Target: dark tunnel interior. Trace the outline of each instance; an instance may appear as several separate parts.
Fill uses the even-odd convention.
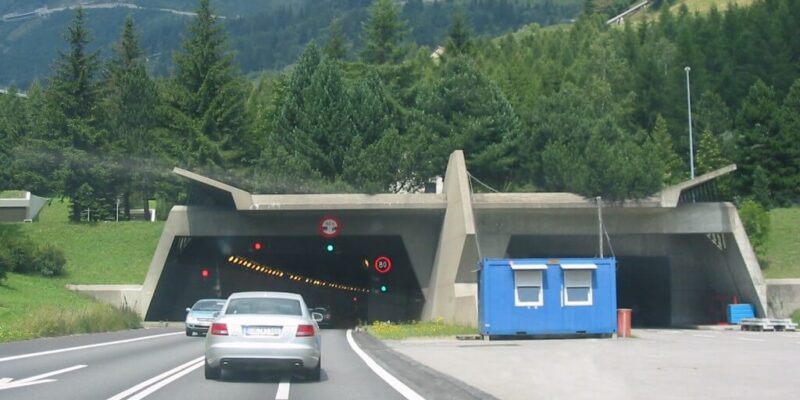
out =
[[[327,305],[331,309],[333,327],[348,327],[360,322],[371,322],[377,320],[405,321],[419,319],[424,299],[401,237],[397,236],[351,236],[326,239],[318,236],[296,237],[183,237],[175,239],[145,319],[149,321],[182,321],[185,317],[185,309],[201,298],[226,298],[232,293],[244,291],[284,291],[302,294],[308,306]],[[374,264],[381,256],[390,259],[391,269],[385,273],[379,273]]]

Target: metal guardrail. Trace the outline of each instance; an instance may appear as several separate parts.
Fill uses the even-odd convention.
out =
[[[787,318],[783,319],[765,318],[744,318],[739,322],[741,330],[748,331],[796,331],[798,326],[792,320]]]

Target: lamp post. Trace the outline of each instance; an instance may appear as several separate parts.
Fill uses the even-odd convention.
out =
[[[687,95],[688,123],[689,131],[689,139],[690,173],[690,178],[694,179],[695,175],[694,168],[693,143],[692,126],[691,106],[690,91],[690,82],[689,73],[691,69],[688,65],[685,68],[686,75]]]

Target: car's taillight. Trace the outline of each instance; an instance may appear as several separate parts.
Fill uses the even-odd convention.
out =
[[[213,323],[211,327],[210,331],[212,335],[223,335],[227,336],[228,334],[228,329],[226,324],[222,323]]]
[[[296,336],[299,337],[315,336],[315,330],[313,326],[314,325],[298,325]]]

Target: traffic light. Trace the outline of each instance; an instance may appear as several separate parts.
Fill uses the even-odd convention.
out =
[[[256,251],[261,251],[263,248],[263,244],[259,241],[255,241],[252,245],[252,249]]]
[[[387,285],[383,284],[380,287],[380,291],[381,293],[385,293],[389,290],[388,289]]]
[[[325,247],[325,250],[329,253],[330,253],[334,252],[335,248],[335,247],[333,243],[327,243]]]
[[[200,272],[201,277],[205,280],[206,279],[208,279],[210,275],[210,270],[209,272],[208,268],[202,268]]]

